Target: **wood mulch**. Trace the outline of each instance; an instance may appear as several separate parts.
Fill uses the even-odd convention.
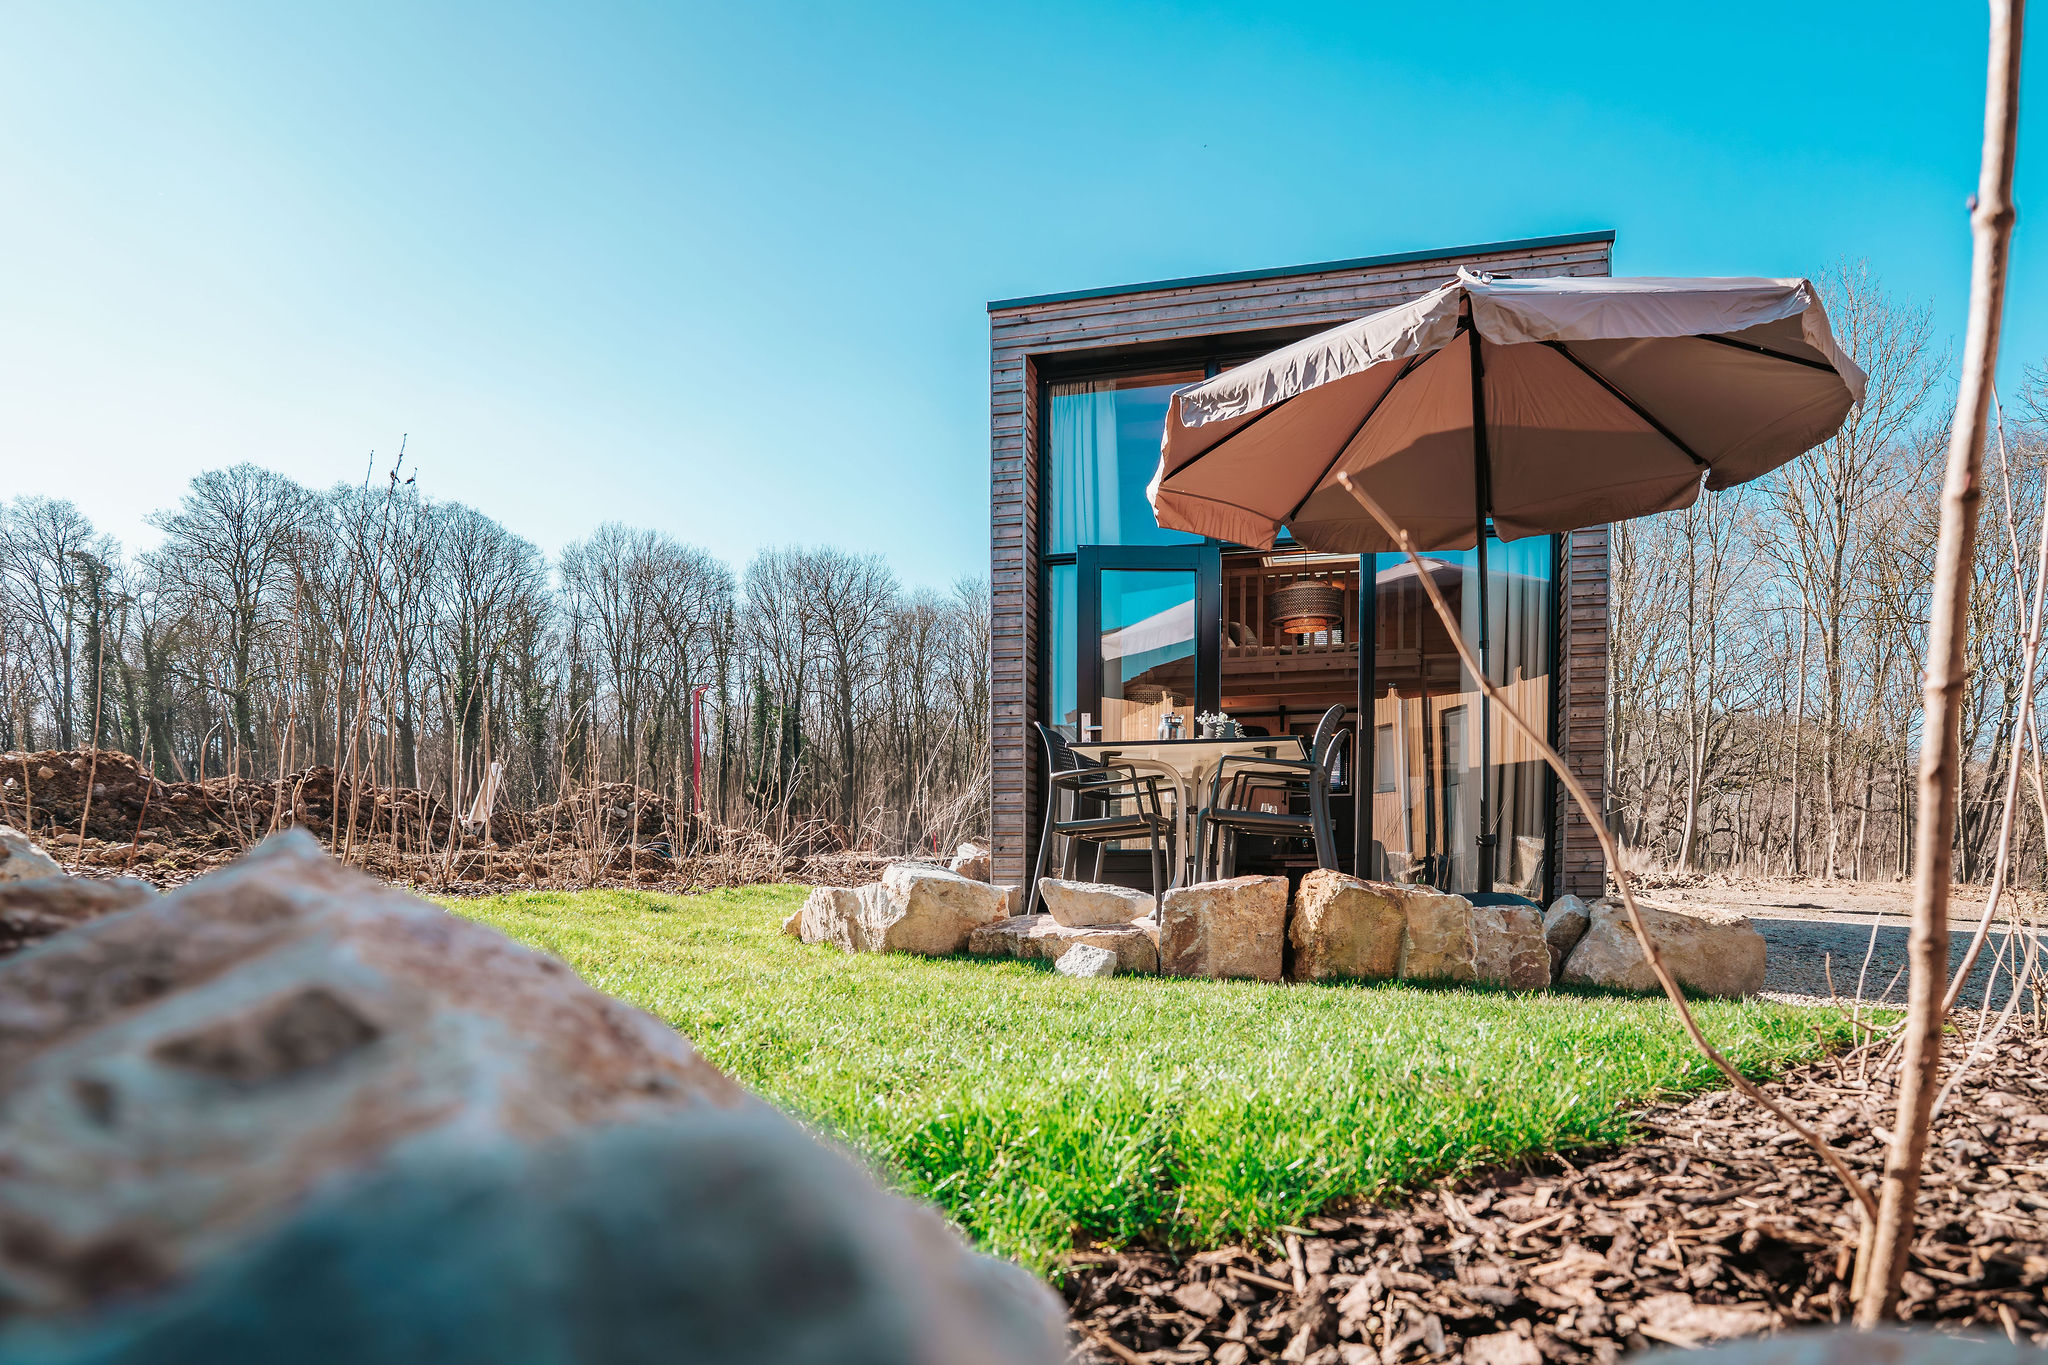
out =
[[[1504,1365],[1613,1360],[1622,1352],[1845,1320],[1857,1220],[1850,1197],[1806,1145],[1741,1097],[1722,1091],[1641,1111],[1638,1142],[1604,1155],[1549,1158],[1418,1193],[1408,1204],[1343,1207],[1253,1243],[1177,1257],[1155,1248],[1073,1256],[1065,1287],[1075,1332],[1077,1362],[1307,1362],[1311,1365],[1388,1365],[1426,1359]],[[2048,1344],[2048,1040],[2028,1028],[1973,1064],[1936,1120],[1902,1313],[1911,1322]],[[1793,1112],[1828,1137],[1874,1188],[1882,1166],[1894,1084],[1876,1078],[1885,1045],[1881,1041],[1789,1072],[1766,1087]],[[1951,1065],[1966,1051],[1974,1014],[1948,1048]]]

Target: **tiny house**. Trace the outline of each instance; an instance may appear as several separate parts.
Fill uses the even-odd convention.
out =
[[[1569,810],[1545,764],[1506,725],[1478,726],[1478,698],[1412,564],[1400,555],[1317,555],[1287,544],[1259,550],[1160,528],[1146,498],[1172,394],[1278,346],[1427,292],[1465,266],[1499,275],[1607,275],[1615,234],[1596,232],[1000,300],[988,305],[991,325],[992,838],[996,881],[1025,880],[1043,812],[1044,767],[1034,721],[1081,740],[1132,741],[1194,731],[1198,715],[1224,712],[1251,734],[1306,734],[1329,707],[1343,705],[1350,736],[1333,789],[1341,868],[1370,878],[1421,882],[1457,892],[1486,887],[1539,899],[1602,893],[1606,869],[1582,813]],[[1493,678],[1523,714],[1548,717],[1554,742],[1597,799],[1602,790],[1607,686],[1607,528],[1591,526],[1562,536],[1490,541],[1486,562]],[[1430,552],[1425,569],[1460,616],[1468,641],[1479,631],[1474,552]],[[1315,862],[1305,847],[1276,839],[1249,851],[1241,870],[1297,871]]]

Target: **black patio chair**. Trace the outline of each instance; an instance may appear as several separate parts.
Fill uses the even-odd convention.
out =
[[[1334,762],[1339,746],[1350,741],[1351,731],[1344,723],[1346,708],[1340,704],[1328,708],[1317,724],[1306,759],[1285,759],[1252,754],[1227,754],[1216,764],[1208,803],[1198,812],[1194,842],[1197,876],[1206,876],[1209,865],[1209,839],[1214,836],[1220,876],[1234,875],[1235,835],[1248,834],[1276,837],[1309,837],[1313,842],[1319,868],[1336,869],[1336,843],[1328,805]],[[1284,807],[1276,812],[1247,805],[1251,792],[1278,788]],[[1307,812],[1298,814],[1291,808],[1295,797],[1306,797]]]
[[[1035,723],[1046,753],[1048,776],[1045,817],[1025,911],[1035,914],[1040,897],[1040,883],[1054,836],[1065,839],[1061,870],[1078,869],[1079,844],[1095,844],[1094,879],[1100,882],[1106,845],[1127,838],[1146,837],[1150,844],[1155,915],[1159,912],[1166,883],[1165,847],[1171,840],[1172,826],[1162,813],[1157,776],[1140,774],[1130,766],[1101,763],[1075,752],[1063,734],[1044,723]],[[1069,810],[1061,816],[1063,799]]]

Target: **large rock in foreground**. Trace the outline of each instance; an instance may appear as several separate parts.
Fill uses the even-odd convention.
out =
[[[1553,981],[1550,951],[1545,939],[1542,912],[1531,906],[1506,905],[1473,907],[1471,911],[1475,945],[1474,980],[1498,982],[1520,990],[1545,990]]]
[[[1407,917],[1404,888],[1367,881],[1332,870],[1318,869],[1304,875],[1297,892],[1288,934],[1293,951],[1292,974],[1295,980],[1386,979],[1396,974]]]
[[[1697,1350],[1699,1345],[1735,1331],[1758,1333],[1769,1331],[1774,1315],[1762,1305],[1714,1305],[1693,1302],[1687,1294],[1666,1294],[1644,1301],[1662,1311],[1644,1312],[1647,1325],[1658,1329],[1661,1341],[1684,1343],[1629,1356],[1640,1365],[2040,1365],[2044,1355],[2027,1342],[2003,1339],[1973,1340],[1933,1328],[1860,1330],[1848,1327],[1794,1330],[1771,1336],[1751,1336]]]
[[[1678,912],[1639,904],[1645,927],[1669,971],[1684,986],[1708,995],[1738,997],[1756,994],[1764,985],[1766,948],[1764,938],[1741,915]],[[1649,992],[1660,988],[1623,907],[1602,900],[1591,907],[1591,923],[1566,962],[1561,981]]]
[[[832,943],[849,952],[906,952],[938,956],[964,952],[973,930],[1007,917],[1011,891],[928,865],[898,862],[885,870],[881,882],[855,890],[835,887],[815,887],[796,921],[797,936],[807,943]]]
[[[0,1358],[24,1360],[474,1362],[533,1359],[1058,1360],[1057,1303],[1019,1273],[973,1255],[927,1210],[879,1192],[865,1175],[731,1083],[662,1022],[588,988],[560,963],[334,864],[305,833],[285,833],[230,869],[128,912],[88,922],[0,965],[1,1276],[10,1315]],[[84,1321],[63,1315],[132,1304]]]
[[[1477,947],[1472,906],[1464,897],[1417,885],[1403,884],[1398,887],[1403,899],[1405,922],[1397,973],[1403,979],[1466,981],[1476,979]]]
[[[1176,888],[1166,894],[1160,933],[1161,971],[1168,975],[1245,978],[1269,981],[1281,980],[1288,905],[1288,889],[1285,877],[1246,876]]]
[[[11,826],[0,824],[0,883],[63,876],[63,869],[26,835]]]
[[[11,954],[90,920],[140,906],[156,899],[156,889],[136,879],[120,878],[109,882],[59,875],[31,880],[0,882],[0,957]]]
[[[1159,925],[1149,918],[1122,925],[1073,927],[1058,924],[1048,913],[1008,918],[974,930],[966,951],[977,956],[1057,961],[1074,945],[1087,945],[1107,949],[1116,954],[1120,973],[1155,975],[1159,969]]]
[[[1157,907],[1151,893],[1116,885],[1041,877],[1038,887],[1045,909],[1058,923],[1071,927],[1123,924],[1152,915]]]

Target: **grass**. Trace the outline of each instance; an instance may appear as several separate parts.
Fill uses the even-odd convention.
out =
[[[1196,1245],[1296,1222],[1341,1195],[1371,1195],[1494,1161],[1624,1139],[1623,1106],[1657,1094],[1713,1087],[1719,1077],[1688,1045],[1666,1002],[1579,991],[1536,995],[1394,983],[1299,986],[1156,978],[1069,980],[1029,963],[845,954],[782,936],[780,921],[802,901],[802,888],[762,887],[687,896],[615,891],[521,893],[449,904],[565,961],[591,984],[667,1019],[728,1074],[865,1154],[904,1190],[936,1203],[985,1247],[1046,1271],[1079,1239],[1113,1243],[1145,1237]],[[1706,1031],[1745,1072],[1761,1076],[1847,1037],[1838,1016],[1760,1002],[1703,1001],[1696,1006]]]

